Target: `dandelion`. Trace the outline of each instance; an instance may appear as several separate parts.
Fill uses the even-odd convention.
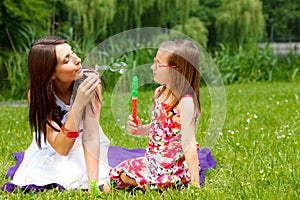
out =
[[[280,139],[281,139],[281,136],[279,135],[275,138]]]

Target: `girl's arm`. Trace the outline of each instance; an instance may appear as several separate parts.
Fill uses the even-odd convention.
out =
[[[182,145],[184,152],[184,153],[189,170],[191,178],[191,184],[195,186],[199,187],[199,162],[197,148],[197,144],[196,140],[195,135],[196,126],[194,117],[194,106],[193,99],[190,97],[185,97],[180,100],[179,107],[181,115],[181,127],[182,141]]]

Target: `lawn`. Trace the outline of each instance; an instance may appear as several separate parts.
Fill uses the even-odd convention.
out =
[[[132,193],[121,191],[117,191],[110,194],[103,194],[102,199],[237,199],[300,199],[300,169],[299,165],[300,155],[299,141],[300,107],[300,85],[296,83],[254,83],[226,86],[226,116],[222,130],[216,133],[218,139],[212,147],[212,152],[217,162],[217,168],[209,171],[206,176],[205,186],[200,189],[190,188],[183,191],[167,190],[163,192],[149,191],[144,192],[138,191]],[[8,168],[16,163],[11,153],[15,152],[24,151],[31,141],[31,135],[28,123],[28,107],[1,106],[0,115],[0,167],[1,171],[0,180],[1,185],[8,181],[5,177]],[[116,124],[111,109],[111,94],[104,92],[104,97],[100,123],[111,140],[111,145],[116,145],[128,148],[145,147],[148,139],[131,136]],[[23,194],[21,191],[11,195],[0,191],[0,199],[91,199],[88,193],[81,191],[69,191],[61,192],[53,190],[48,192]],[[197,131],[197,141],[201,144],[207,134],[210,120],[211,100],[209,89],[204,87],[201,91],[202,115]],[[144,121],[149,121],[149,114],[152,104],[153,91],[139,92],[139,112]]]

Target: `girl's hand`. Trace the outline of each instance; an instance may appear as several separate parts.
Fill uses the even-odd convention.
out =
[[[135,135],[142,135],[144,131],[143,130],[143,126],[139,117],[137,117],[138,124],[137,122],[137,124],[135,123],[133,118],[132,115],[129,115],[128,119],[127,130],[129,132]]]

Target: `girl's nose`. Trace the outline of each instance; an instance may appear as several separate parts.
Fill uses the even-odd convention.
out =
[[[151,66],[151,69],[154,70],[156,69],[155,63],[154,62]]]

